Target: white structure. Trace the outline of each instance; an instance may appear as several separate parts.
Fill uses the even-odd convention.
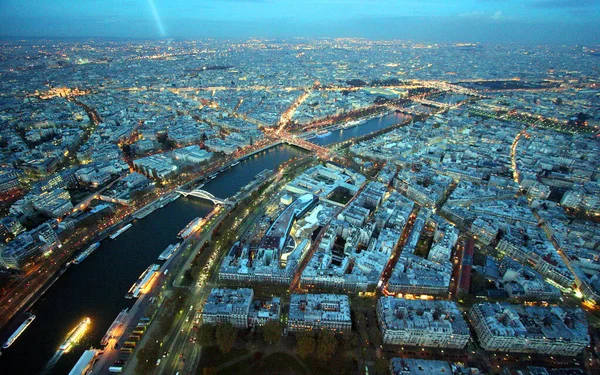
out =
[[[377,315],[384,343],[390,344],[449,348],[461,349],[465,347],[470,337],[469,328],[462,317],[462,313],[454,302],[444,301],[439,300],[435,301],[410,300],[392,297],[381,297],[377,304]]]
[[[519,352],[528,352],[552,355],[551,354],[577,356],[590,342],[587,322],[582,309],[566,309],[556,306],[549,307],[512,305],[507,303],[482,303],[474,306],[469,313],[470,320],[477,334],[480,344],[485,350]]]
[[[210,160],[213,154],[201,148],[197,145],[190,146],[174,150],[173,153],[173,158],[178,161],[182,161],[188,163],[199,163]]]
[[[350,330],[352,326],[351,320],[350,305],[348,296],[335,294],[291,294],[290,307],[288,319],[288,330],[293,331],[319,329],[342,330]]]
[[[243,328],[247,328],[250,308],[254,294],[251,288],[229,289],[213,288],[202,310],[202,319],[205,324],[216,324],[226,322],[231,323],[234,327]]]

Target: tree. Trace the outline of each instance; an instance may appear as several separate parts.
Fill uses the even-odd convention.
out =
[[[368,334],[370,343],[376,347],[378,347],[383,344],[380,332],[377,326],[374,325],[369,327]]]
[[[355,321],[358,333],[360,336],[361,341],[366,344],[368,341],[368,336],[366,318],[365,314],[363,312],[357,311],[355,314]]]
[[[137,351],[136,356],[137,360],[136,371],[134,372],[142,374],[151,373],[155,366],[156,361],[159,356],[160,346],[159,340],[154,336],[149,340],[148,340],[144,346]]]
[[[231,350],[235,342],[236,334],[235,329],[231,323],[228,322],[217,325],[216,332],[216,341],[219,347],[222,352],[227,353]]]
[[[487,281],[485,277],[482,273],[478,273],[474,272],[471,277],[471,284],[470,288],[472,293],[478,293],[486,290],[487,286]]]
[[[215,345],[215,326],[210,324],[203,324],[198,328],[196,337],[197,335],[198,344],[203,347],[211,346]]]
[[[356,360],[340,355],[334,355],[327,363],[327,369],[331,374],[336,375],[350,375],[358,373],[358,368]]]
[[[184,279],[183,284],[185,285],[189,285],[193,283],[194,279],[191,268],[187,268],[184,272]]]
[[[375,361],[374,367],[374,371],[376,375],[385,375],[389,373],[389,361],[383,358],[380,358]]]
[[[334,334],[330,331],[324,330],[320,332],[318,338],[317,349],[318,353],[317,354],[318,358],[324,361],[329,361],[335,352],[337,345],[337,341]]]
[[[202,374],[205,375],[215,375],[217,374],[217,370],[215,367],[211,366],[209,367],[204,367],[202,371]]]
[[[356,350],[359,346],[359,340],[358,335],[353,331],[349,332],[343,336],[344,340],[343,345],[344,343],[344,349],[348,351],[352,351]]]
[[[263,328],[263,337],[265,341],[270,344],[278,343],[281,337],[282,333],[282,326],[280,322],[276,320],[270,320],[266,322]]]
[[[297,340],[297,349],[296,347],[297,352],[300,357],[305,358],[314,352],[316,344],[314,337],[308,333],[299,334]]]

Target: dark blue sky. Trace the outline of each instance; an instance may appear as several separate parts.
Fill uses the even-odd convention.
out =
[[[358,37],[437,42],[506,42],[583,44],[590,45],[600,43],[600,0],[0,0],[0,36],[36,36],[43,37],[66,36],[80,37],[91,36],[146,38],[191,38],[204,37],[231,38],[255,36],[276,38],[297,36]]]

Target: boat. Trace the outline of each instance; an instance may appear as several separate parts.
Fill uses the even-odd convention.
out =
[[[91,349],[84,351],[84,352],[79,359],[68,375],[73,375],[90,374],[93,367],[97,360],[99,356],[101,356],[103,352],[100,350],[91,348]]]
[[[59,348],[59,350],[67,352],[83,335],[91,323],[90,317],[85,317],[68,335],[66,339],[63,343]]]
[[[5,349],[11,346],[16,340],[27,328],[33,321],[36,317],[35,315],[31,314],[29,314],[29,316],[15,331],[8,339],[4,344],[1,349]]]
[[[319,138],[323,138],[328,136],[331,135],[331,132],[326,130],[322,130],[322,131],[317,132],[316,137]]]
[[[111,235],[110,236],[111,239],[115,239],[116,238],[120,235],[127,230],[133,226],[131,225],[133,224],[129,223]]]
[[[128,312],[128,308],[125,308],[120,312],[111,325],[104,336],[103,337],[101,341],[101,345],[103,345],[103,346],[108,344],[109,340],[115,337],[115,332],[118,328],[122,326],[122,324],[126,317]]]
[[[239,164],[241,162],[238,161],[236,162],[232,164],[231,163],[231,167],[233,167]]]
[[[170,258],[179,248],[181,244],[182,243],[178,243],[176,244],[172,244],[170,245],[159,255],[158,260],[166,260]]]
[[[199,229],[199,227],[203,219],[204,218],[198,217],[197,217],[191,221],[179,232],[177,236],[180,238],[185,239],[191,235],[194,232]]]
[[[147,207],[140,210],[136,213],[134,215],[135,218],[139,220],[144,218],[157,209],[157,207]]]
[[[77,265],[78,264],[79,264],[84,260],[91,254],[100,246],[100,242],[96,242],[91,245],[85,250],[78,255],[74,260],[73,263]]]
[[[127,293],[126,296],[127,299],[137,298],[151,283],[154,279],[159,268],[158,264],[152,264],[143,272],[135,283],[131,287]]]

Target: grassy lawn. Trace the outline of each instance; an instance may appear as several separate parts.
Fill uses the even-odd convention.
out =
[[[254,358],[243,360],[219,371],[217,375],[259,374],[276,375],[305,375],[306,372],[302,365],[293,357],[285,353],[275,353],[257,360]]]
[[[306,372],[303,366],[293,357],[285,353],[275,353],[268,356],[261,360],[256,367],[252,369],[254,373],[263,374],[305,374]]]
[[[216,367],[220,365],[229,361],[248,354],[249,352],[245,349],[233,349],[228,353],[222,353],[217,346],[210,347],[203,347],[199,367],[200,374],[203,367]]]

